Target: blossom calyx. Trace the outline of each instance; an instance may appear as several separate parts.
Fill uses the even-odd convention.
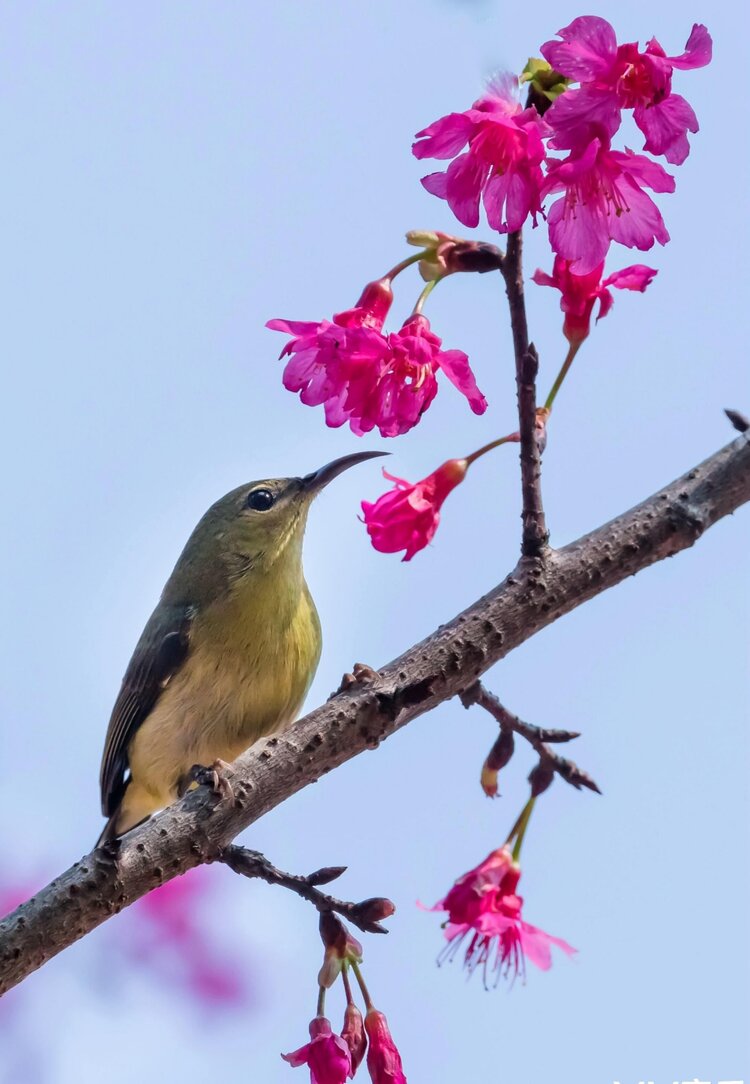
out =
[[[483,273],[503,269],[503,254],[497,246],[485,242],[469,241],[436,231],[415,231],[407,232],[406,239],[410,244],[424,248],[425,254],[419,265],[420,274],[425,281],[432,281],[450,274],[465,272]]]
[[[319,931],[325,947],[324,960],[318,976],[319,985],[327,989],[331,987],[341,973],[345,963],[361,963],[363,955],[362,945],[349,932],[341,920],[332,911],[323,911],[320,916]]]

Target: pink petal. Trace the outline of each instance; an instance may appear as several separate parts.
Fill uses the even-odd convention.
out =
[[[697,118],[691,106],[681,95],[672,94],[651,107],[637,106],[634,111],[634,118],[636,123],[646,137],[645,150],[653,154],[663,154],[669,162],[675,165],[681,165],[688,156],[690,148],[687,136],[688,131],[695,133],[699,130]]]
[[[612,286],[621,289],[625,289],[644,292],[658,272],[645,265],[632,265],[613,273],[602,282],[602,287]]]
[[[586,87],[576,90],[569,90],[561,94],[545,115],[545,119],[554,130],[550,145],[558,149],[574,149],[596,137],[611,139],[620,126],[621,112],[617,93],[614,88]]]
[[[445,172],[436,172],[421,178],[421,183],[426,190],[440,198],[447,199],[447,176]]]
[[[624,175],[617,186],[628,208],[617,215],[609,215],[611,238],[627,247],[634,247],[644,251],[651,249],[655,240],[664,246],[670,239],[660,212],[651,198],[634,182]]]
[[[533,964],[543,970],[549,969],[551,965],[551,958],[550,945],[554,945],[572,957],[577,951],[564,940],[554,937],[539,929],[525,922],[520,923],[521,942],[524,953]]]
[[[487,408],[487,400],[478,388],[468,357],[465,353],[459,350],[449,350],[440,352],[439,363],[441,369],[458,390],[466,397],[472,410],[476,414],[483,414]]]
[[[679,56],[669,58],[672,65],[677,68],[684,70],[698,68],[706,65],[712,60],[712,39],[704,24],[694,24],[683,54]]]
[[[581,16],[557,33],[563,42],[548,41],[541,48],[541,53],[554,69],[576,81],[587,81],[604,78],[610,70],[615,59],[617,47],[616,35],[611,25],[602,18],[594,16]]]
[[[488,170],[488,166],[469,152],[454,158],[446,173],[446,187],[448,204],[455,215],[463,225],[474,228],[479,224],[479,204],[481,192]]]
[[[659,164],[643,156],[628,150],[624,153],[615,151],[609,152],[609,160],[640,184],[650,188],[654,191],[660,193],[672,193],[675,189],[675,179]]]
[[[326,326],[327,321],[320,322],[310,321],[293,321],[281,319],[268,320],[265,326],[270,329],[286,332],[296,337],[313,335]]]
[[[558,282],[550,275],[538,268],[531,277],[532,281],[539,285],[554,287],[558,287]]]
[[[565,215],[565,199],[559,199],[552,206],[548,215],[550,241],[555,252],[575,264],[573,269],[576,274],[584,275],[594,270],[605,258],[610,246],[609,226],[607,216],[603,215],[597,205],[585,204],[577,206],[575,215]]]
[[[448,159],[452,158],[460,152],[466,143],[474,127],[474,122],[464,113],[450,113],[416,134],[416,139],[421,141],[412,144],[412,152],[417,159],[427,158]]]

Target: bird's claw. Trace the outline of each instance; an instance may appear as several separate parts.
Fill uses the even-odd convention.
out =
[[[226,801],[234,800],[234,790],[228,774],[231,770],[231,766],[221,759],[217,759],[208,767],[199,764],[193,765],[183,778],[180,785],[180,797],[193,785],[200,786],[206,786],[219,798]]]
[[[359,663],[355,663],[353,667],[353,672],[344,674],[339,687],[333,695],[337,695],[343,692],[350,690],[358,685],[366,685],[371,683],[377,679],[379,675],[376,671],[367,664]]]

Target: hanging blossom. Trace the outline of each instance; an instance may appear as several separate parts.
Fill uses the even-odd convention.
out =
[[[369,1040],[367,1055],[367,1066],[373,1084],[407,1084],[407,1079],[404,1073],[400,1054],[391,1035],[386,1016],[381,1012],[370,1006],[365,1017],[365,1026]]]
[[[272,320],[265,326],[292,334],[281,355],[291,355],[283,376],[284,386],[298,394],[305,405],[324,405],[327,425],[337,427],[347,423],[355,434],[360,436],[377,428],[383,437],[393,437],[407,432],[416,425],[436,396],[438,389],[437,373],[442,372],[466,398],[474,413],[481,414],[487,409],[487,401],[478,388],[466,354],[459,350],[442,350],[442,340],[432,331],[428,318],[419,313],[411,315],[397,332],[384,334],[382,328],[387,311],[381,295],[391,287],[383,281],[369,286],[355,308],[321,323]]]
[[[544,117],[554,130],[551,146],[563,149],[575,149],[595,136],[609,140],[620,127],[622,109],[633,109],[634,121],[646,137],[644,150],[664,156],[671,164],[681,164],[689,154],[688,132],[696,133],[700,127],[693,109],[682,96],[672,93],[671,85],[673,69],[692,69],[708,65],[712,56],[712,40],[705,26],[695,23],[681,56],[668,57],[655,37],[648,42],[642,53],[635,42],[618,46],[614,29],[606,20],[595,16],[582,16],[558,32],[561,41],[549,41],[541,47],[542,54],[555,70],[579,84],[581,88],[563,93]]]
[[[282,1058],[295,1068],[306,1064],[309,1068],[311,1084],[344,1084],[347,1078],[353,1076],[351,1057],[349,1047],[345,1040],[333,1032],[329,1020],[323,1016],[316,1016],[309,1025],[311,1041],[297,1050],[288,1054],[282,1054]]]
[[[508,846],[504,845],[490,854],[483,862],[456,881],[447,896],[428,910],[448,912],[444,935],[448,943],[439,957],[440,961],[453,958],[461,946],[465,944],[464,963],[470,973],[481,967],[486,985],[489,973],[494,972],[496,983],[502,977],[525,976],[525,962],[527,958],[543,971],[549,969],[552,961],[551,946],[556,946],[570,956],[577,951],[567,943],[527,923],[522,919],[523,899],[516,892],[521,873],[520,866],[514,860]]]
[[[391,553],[406,550],[402,561],[408,561],[431,541],[438,529],[442,504],[453,489],[464,480],[469,463],[466,459],[452,459],[415,485],[383,471],[384,477],[394,483],[394,488],[381,496],[374,502],[362,501],[363,518],[373,546],[378,552]]]
[[[518,81],[511,75],[501,75],[490,84],[487,93],[468,110],[444,116],[418,133],[412,149],[416,158],[454,159],[445,172],[432,173],[421,179],[423,186],[431,193],[446,200],[459,221],[470,227],[478,226],[480,198],[483,202],[489,225],[501,233],[519,230],[530,214],[536,225],[536,217],[541,211],[542,163],[545,155],[543,139],[549,129],[534,108],[523,109],[516,96]]]
[[[610,275],[602,281],[604,263],[600,264],[586,275],[572,274],[570,262],[559,256],[555,256],[552,276],[538,269],[531,278],[538,285],[553,287],[561,291],[560,306],[564,313],[563,333],[570,344],[580,344],[589,335],[591,319],[595,302],[599,302],[597,321],[608,314],[615,302],[609,287],[644,292],[658,272],[644,265],[632,265]]]
[[[657,192],[674,192],[675,180],[658,164],[642,155],[611,150],[607,142],[594,138],[583,148],[574,151],[563,161],[550,160],[542,194],[562,192],[562,197],[553,203],[548,214],[550,241],[554,251],[572,263],[574,272],[580,275],[588,274],[604,261],[612,240],[628,247],[648,251],[656,241],[663,245],[669,241],[669,235],[657,206],[644,189],[648,187]]]

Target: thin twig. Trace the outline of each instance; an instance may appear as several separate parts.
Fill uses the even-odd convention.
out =
[[[541,793],[552,780],[552,774],[558,774],[568,783],[578,789],[585,787],[599,793],[600,789],[592,778],[572,761],[562,757],[551,749],[547,743],[566,742],[580,736],[577,732],[541,728],[527,723],[506,709],[495,695],[488,690],[481,682],[477,681],[460,695],[461,703],[467,708],[475,704],[487,710],[500,725],[501,737],[495,745],[502,740],[503,733],[516,733],[525,739],[539,755],[539,764],[531,773],[532,790]]]
[[[319,912],[332,911],[342,915],[364,932],[381,933],[389,932],[378,920],[394,912],[393,905],[387,900],[375,897],[358,903],[343,901],[320,891],[318,885],[328,883],[342,875],[347,867],[326,867],[306,876],[290,874],[275,867],[262,853],[237,845],[229,845],[221,851],[216,860],[224,863],[236,873],[246,877],[262,879],[269,884],[277,885],[292,891],[315,906]]]
[[[515,360],[520,440],[520,456],[522,487],[522,556],[535,558],[541,556],[547,547],[548,537],[541,490],[541,454],[537,436],[536,380],[538,369],[538,357],[535,347],[529,340],[524,296],[522,258],[522,233],[518,231],[509,235],[506,255],[502,270],[505,282],[510,314]]]

